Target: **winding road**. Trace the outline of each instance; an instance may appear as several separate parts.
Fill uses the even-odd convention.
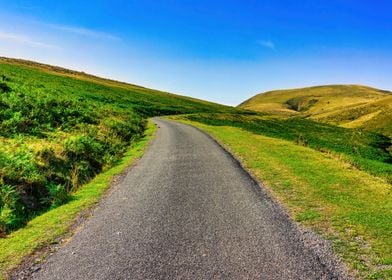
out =
[[[239,165],[233,158],[208,136],[194,127],[166,120],[156,119],[159,128],[155,139],[143,157],[128,173],[121,183],[102,201],[82,227],[67,244],[48,258],[37,272],[32,275],[33,279],[228,279],[342,279],[332,267],[333,261],[316,253],[318,244],[310,242],[279,206],[266,193]]]

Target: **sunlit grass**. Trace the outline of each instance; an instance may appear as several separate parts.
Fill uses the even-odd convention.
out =
[[[271,115],[265,115],[257,116],[237,114],[193,114],[185,116],[187,119],[217,126],[222,126],[227,125],[241,128],[257,134],[260,134],[271,137],[291,141],[299,145],[306,146],[342,160],[350,164],[353,168],[357,168],[368,172],[374,175],[392,182],[392,152],[387,150],[391,148],[391,139],[383,135],[372,133],[357,129],[349,129],[321,123],[301,118],[289,118],[281,116]]]

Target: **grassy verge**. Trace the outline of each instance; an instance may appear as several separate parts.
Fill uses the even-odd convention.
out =
[[[13,232],[5,238],[0,240],[0,278],[6,277],[6,272],[15,267],[27,256],[31,254],[36,250],[55,241],[58,237],[66,233],[74,222],[80,212],[92,207],[97,203],[108,188],[114,176],[122,172],[128,166],[141,156],[155,131],[155,125],[150,121],[144,137],[139,141],[131,146],[122,159],[113,167],[98,175],[89,183],[82,187],[72,195],[71,201],[59,207],[53,209],[33,219],[23,228]]]
[[[360,170],[333,155],[322,153],[316,150],[289,141],[256,134],[237,127],[208,125],[183,119],[182,121],[198,127],[205,131],[226,145],[244,164],[254,175],[264,182],[277,199],[286,206],[294,219],[304,225],[313,229],[332,241],[337,252],[361,278],[370,279],[392,279],[392,241],[391,237],[392,225],[392,203],[391,190],[392,186],[382,179]]]

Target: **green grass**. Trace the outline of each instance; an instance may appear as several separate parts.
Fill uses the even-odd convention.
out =
[[[129,84],[100,78],[82,73],[56,67],[25,61],[4,59],[0,57],[0,76],[5,75],[9,80],[8,84],[12,89],[21,91],[27,93],[70,97],[84,101],[83,104],[89,104],[100,111],[102,107],[117,111],[122,111],[131,109],[136,112],[151,117],[151,116],[198,112],[235,112],[239,109],[189,97],[182,96]]]
[[[306,146],[339,158],[351,164],[355,168],[361,169],[386,180],[392,183],[392,155],[389,150],[391,145],[391,139],[382,135],[357,129],[350,129],[317,122],[301,118],[293,118],[279,117],[272,115],[255,116],[236,114],[193,114],[185,117],[190,120],[216,126],[233,126],[245,129],[251,132],[271,137],[290,141],[299,145]]]
[[[15,267],[22,261],[24,257],[33,253],[34,251],[58,240],[58,237],[67,233],[70,227],[74,222],[79,213],[92,207],[97,203],[108,188],[114,176],[124,171],[125,168],[129,166],[142,155],[151,138],[152,138],[156,129],[154,124],[150,123],[144,137],[139,141],[131,146],[120,160],[111,168],[95,177],[93,180],[72,194],[70,201],[63,205],[55,208],[29,221],[25,227],[13,232],[3,239],[0,239],[0,278],[6,277],[6,272]]]
[[[108,80],[61,68],[24,61],[0,58],[0,235],[7,234],[23,226],[27,221],[51,208],[68,202],[68,194],[88,182],[98,174],[110,167],[121,158],[129,145],[136,142],[143,136],[147,117],[159,115],[202,112],[236,112],[238,109],[192,98],[176,95],[119,82]]]
[[[291,141],[263,135],[238,127],[208,124],[192,121],[182,117],[181,121],[193,124],[210,134],[229,148],[245,165],[256,176],[269,188],[278,201],[286,206],[294,219],[306,226],[311,228],[325,237],[332,240],[336,251],[362,279],[392,279],[392,241],[391,237],[392,225],[392,198],[391,194],[392,186],[382,179],[355,168],[333,155],[319,152],[313,149]]]

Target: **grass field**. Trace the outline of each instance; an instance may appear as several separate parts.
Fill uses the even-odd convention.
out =
[[[346,161],[345,156],[341,157],[336,150],[332,153],[321,152],[314,149],[314,145],[322,145],[329,142],[329,149],[334,146],[339,147],[339,143],[334,143],[334,133],[330,134],[331,141],[317,143],[313,142],[313,147],[290,138],[290,130],[293,129],[293,124],[277,121],[274,125],[263,123],[264,131],[261,124],[253,124],[248,120],[234,121],[226,116],[221,116],[221,120],[215,116],[197,116],[175,117],[184,122],[192,124],[206,131],[225,145],[243,162],[246,167],[266,185],[277,199],[286,206],[293,218],[302,224],[313,229],[332,241],[336,251],[350,266],[360,278],[369,279],[392,279],[392,241],[391,237],[392,225],[392,198],[391,194],[392,186],[384,178],[371,175],[366,171],[362,171]],[[370,139],[364,139],[360,146],[367,141],[371,141],[373,136],[369,135]],[[322,131],[323,138],[328,135],[328,131]],[[314,132],[321,128],[316,126]]]
[[[24,61],[5,59],[0,59],[0,235],[4,236],[14,230],[19,228],[36,215],[42,214],[48,209],[61,205],[69,200],[69,195],[102,171],[106,170],[118,161],[132,143],[137,143],[144,134],[147,118],[151,116],[195,112],[232,112],[238,109],[196,99],[180,96],[96,77],[55,67]]]
[[[360,128],[381,133],[392,138],[392,93],[387,91],[377,89],[364,86],[354,85],[332,85],[330,86],[321,86],[297,89],[272,91],[257,95],[239,105],[239,107],[278,115],[291,116],[296,116],[350,128]]]

